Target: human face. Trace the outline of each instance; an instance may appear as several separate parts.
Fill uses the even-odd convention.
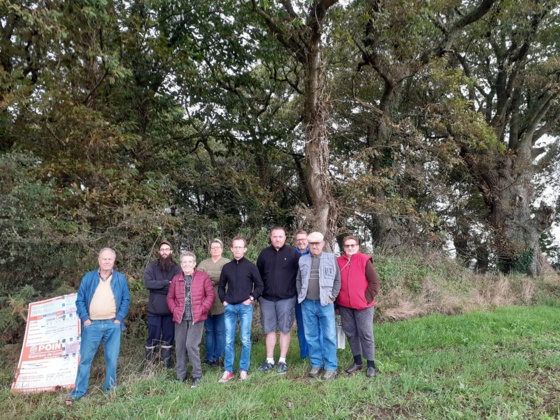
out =
[[[309,243],[310,251],[311,254],[315,256],[317,256],[321,254],[323,250],[325,243],[326,242],[322,241],[319,243]]]
[[[114,265],[116,257],[114,253],[115,252],[109,251],[111,250],[106,250],[101,253],[100,254],[98,260],[99,266],[101,271],[105,272],[109,272],[113,270]]]
[[[172,254],[172,249],[166,244],[162,244],[160,248],[159,249],[159,253],[160,257],[164,259],[166,258],[170,258]]]
[[[233,254],[233,255],[236,260],[240,260],[244,255],[246,253],[247,249],[243,240],[236,240],[232,242],[231,250]]]
[[[273,246],[276,250],[277,250],[283,247],[285,243],[286,239],[285,231],[282,229],[276,229],[271,232],[270,239]]]
[[[218,259],[222,256],[223,250],[223,248],[221,244],[217,242],[214,242],[210,244],[210,254],[213,259]]]
[[[295,238],[297,248],[303,252],[307,250],[308,242],[307,238],[307,234],[297,234]]]
[[[193,257],[191,256],[186,256],[181,258],[181,260],[180,264],[184,274],[189,275],[193,273],[195,266],[196,265]]]
[[[348,239],[344,244],[344,250],[346,255],[351,256],[355,254],[359,251],[359,246],[356,240],[352,239]]]

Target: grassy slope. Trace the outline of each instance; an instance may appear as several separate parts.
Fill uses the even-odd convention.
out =
[[[298,359],[297,339],[293,340],[289,360],[290,372],[285,376],[257,372],[255,368],[264,357],[264,342],[261,334],[255,332],[252,359],[253,367],[249,381],[218,384],[219,370],[206,368],[202,386],[194,390],[173,380],[173,373],[157,370],[147,373],[141,371],[142,343],[137,338],[123,341],[123,356],[120,361],[120,385],[115,393],[105,396],[98,390],[103,376],[102,364],[97,361],[88,396],[68,409],[63,404],[66,392],[29,395],[13,395],[5,389],[0,392],[0,417],[5,418],[97,418],[101,419],[150,418],[174,419],[267,418],[497,418],[557,418],[560,411],[560,308],[549,306],[519,307],[500,307],[491,312],[474,312],[457,316],[434,315],[396,323],[386,323],[376,326],[378,377],[370,381],[362,374],[349,377],[342,372],[334,382],[307,379],[308,363]],[[339,352],[340,368],[352,362],[349,348]]]

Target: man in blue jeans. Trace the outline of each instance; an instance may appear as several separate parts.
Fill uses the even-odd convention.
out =
[[[340,290],[341,284],[340,272],[335,254],[322,252],[325,244],[323,235],[319,232],[313,232],[308,237],[310,249],[310,254],[299,258],[299,269],[296,282],[298,294],[298,301],[301,305],[306,338],[308,345],[311,364],[310,377],[315,378],[319,376],[320,371],[324,366],[323,380],[335,380],[338,364],[334,302]],[[322,335],[322,343],[319,339]]]
[[[82,322],[82,327],[80,349],[80,362],[74,388],[66,402],[67,405],[71,405],[75,399],[79,399],[87,392],[91,366],[95,355],[101,343],[104,342],[104,353],[106,364],[106,377],[102,388],[107,392],[116,386],[117,376],[117,362],[120,350],[121,332],[124,327],[123,321],[129,311],[130,297],[126,279],[123,274],[113,269],[116,257],[115,251],[109,248],[105,248],[100,251],[98,260],[99,269],[87,273],[82,279],[78,292],[76,302],[77,314]]]
[[[237,321],[240,321],[240,335],[242,346],[239,368],[239,376],[241,380],[247,379],[250,363],[251,341],[251,328],[253,312],[253,301],[259,298],[262,293],[264,286],[257,267],[244,257],[247,250],[244,238],[237,237],[233,239],[231,249],[234,259],[223,266],[218,287],[219,296],[224,306],[226,338],[225,348],[224,373],[219,382],[226,383],[234,377],[233,368],[235,351],[234,346]]]

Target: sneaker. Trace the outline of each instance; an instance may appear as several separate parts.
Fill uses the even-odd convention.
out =
[[[362,364],[358,364],[354,363],[346,369],[345,370],[348,374],[352,374],[358,371],[363,369],[363,365]]]
[[[286,374],[287,372],[287,364],[283,362],[279,362],[278,364],[277,371],[280,374]]]
[[[270,370],[274,368],[274,364],[268,363],[270,362],[265,361],[259,368],[259,370],[265,372]]]
[[[248,378],[248,372],[244,370],[240,370],[239,375],[240,380],[247,380]]]
[[[226,370],[223,375],[219,380],[218,382],[221,383],[225,383],[229,381],[234,378],[234,374],[231,372]]]
[[[193,389],[198,387],[199,384],[200,386],[201,378],[193,378],[191,386],[192,389],[193,387]]]

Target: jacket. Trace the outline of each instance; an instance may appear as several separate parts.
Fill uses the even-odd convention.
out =
[[[368,262],[372,262],[372,258],[365,254],[358,252],[350,257],[345,254],[339,257],[337,261],[341,274],[341,289],[336,302],[341,306],[352,309],[361,310],[368,308],[374,305],[373,297],[372,293],[370,285],[366,276],[366,266]]]
[[[206,320],[210,309],[213,303],[215,295],[211,280],[207,274],[198,270],[194,270],[192,277],[191,291],[192,313],[193,323],[201,322]],[[173,316],[173,322],[178,323],[182,323],[185,306],[185,282],[183,273],[182,272],[174,276],[170,285],[166,300],[169,308]]]
[[[252,296],[255,300],[261,296],[264,286],[257,267],[244,257],[239,260],[233,260],[223,266],[218,289],[220,300],[229,304],[238,304],[248,299]]]
[[[169,285],[174,276],[181,273],[181,268],[176,264],[174,264],[169,271],[163,271],[159,266],[157,261],[156,261],[149,264],[146,268],[144,274],[145,286],[150,292],[147,310],[148,315],[153,316],[161,316],[172,315],[165,300],[169,289]]]
[[[320,297],[320,302],[322,306],[326,306],[330,300],[334,301],[339,293],[340,287],[340,273],[335,255],[331,253],[322,252],[319,256],[320,260],[319,271]],[[309,254],[299,258],[299,269],[297,279],[298,302],[300,303],[306,298],[310,275],[312,262],[312,256]]]
[[[285,245],[277,251],[272,245],[262,250],[257,259],[257,267],[264,285],[264,289],[262,295],[263,298],[270,301],[275,301],[292,298],[297,295],[296,282],[296,278],[299,266],[298,263],[300,256],[296,249]]]
[[[92,299],[99,284],[100,280],[99,270],[94,270],[85,274],[81,281],[78,292],[76,302],[77,315],[83,323],[89,319],[89,307]],[[111,285],[116,305],[116,319],[120,321],[122,330],[126,329],[123,322],[128,312],[130,304],[130,296],[126,278],[123,274],[115,270],[112,273]]]

